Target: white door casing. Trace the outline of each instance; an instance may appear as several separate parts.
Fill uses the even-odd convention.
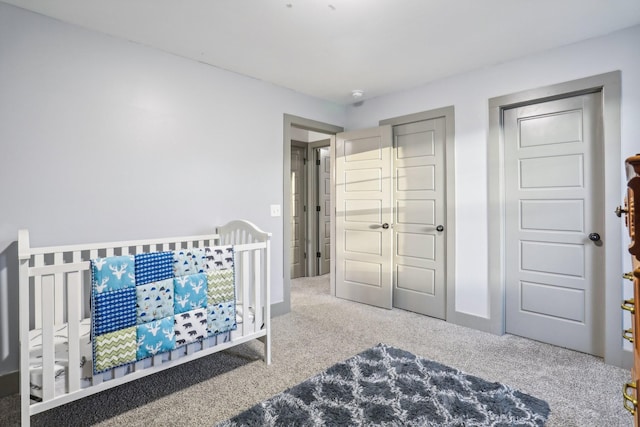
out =
[[[391,175],[392,127],[388,125],[381,127],[336,134],[335,166],[335,197],[336,201],[335,218],[336,233],[335,244],[335,282],[336,296],[342,298],[390,309],[392,305],[392,282],[391,261],[393,242],[392,235]]]
[[[604,201],[603,176],[601,162],[603,150],[601,96],[598,92],[504,110],[505,229],[506,332],[600,356],[604,353],[604,313],[601,309],[604,303],[604,220],[601,207]],[[601,240],[595,242],[590,240],[589,233],[598,233]]]

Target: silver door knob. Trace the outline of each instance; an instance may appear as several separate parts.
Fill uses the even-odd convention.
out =
[[[444,226],[442,225],[438,225],[436,228],[436,229],[438,232],[442,232],[444,230]]]
[[[599,234],[597,233],[590,233],[588,236],[588,238],[592,241],[596,242],[600,241],[601,238]]]
[[[383,229],[387,229],[389,228],[389,224],[387,223],[383,223],[382,226]]]

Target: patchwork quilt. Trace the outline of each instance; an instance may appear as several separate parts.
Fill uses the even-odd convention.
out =
[[[131,256],[115,256],[91,260],[92,285],[92,325],[94,373],[98,373],[178,348],[211,336],[231,331],[236,329],[234,254],[232,245],[148,253]]]

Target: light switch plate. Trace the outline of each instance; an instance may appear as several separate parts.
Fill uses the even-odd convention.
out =
[[[271,216],[274,217],[280,217],[281,215],[281,209],[280,205],[276,205],[278,204],[274,205],[270,205]]]

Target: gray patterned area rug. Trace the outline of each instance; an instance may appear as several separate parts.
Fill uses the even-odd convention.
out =
[[[382,344],[378,345],[331,367],[325,371],[273,397],[222,423],[217,427],[256,426],[463,426],[544,426],[550,412],[548,404],[544,401],[495,382],[489,382],[477,377],[465,374],[455,369],[414,355],[406,351]]]

